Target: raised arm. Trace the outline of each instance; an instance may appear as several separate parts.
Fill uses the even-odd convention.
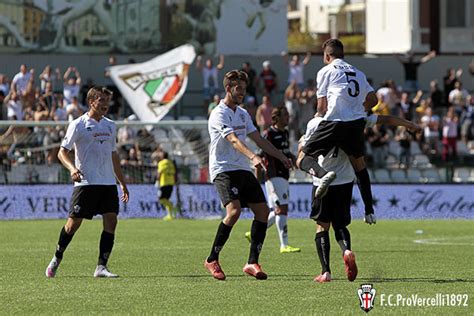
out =
[[[302,63],[304,64],[302,65],[307,65],[310,61],[312,54],[311,56],[311,52],[307,52],[305,58],[304,58]]]
[[[219,62],[216,66],[217,69],[219,70],[223,69],[224,65],[224,56],[222,53],[219,57]]]
[[[433,50],[428,53],[428,54],[421,58],[420,62],[423,63],[425,63],[429,61],[435,57],[436,57],[436,52],[437,51]]]

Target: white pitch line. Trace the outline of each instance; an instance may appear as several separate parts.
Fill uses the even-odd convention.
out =
[[[474,246],[474,237],[470,236],[460,236],[462,237],[441,238],[437,238],[419,239],[413,240],[413,242],[419,244],[440,245],[455,245],[470,246]],[[467,240],[468,241],[464,241],[462,240]]]

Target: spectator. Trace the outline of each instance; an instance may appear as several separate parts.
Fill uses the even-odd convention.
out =
[[[65,107],[63,102],[56,102],[52,109],[53,120],[56,121],[67,121],[68,119],[68,113]]]
[[[79,97],[76,96],[72,97],[71,103],[66,106],[68,120],[71,121],[81,116],[85,111],[85,109],[79,103],[78,98]]]
[[[214,108],[217,107],[220,101],[220,96],[217,94],[215,94],[213,98],[213,101],[209,103],[208,110],[208,118]]]
[[[259,76],[259,81],[262,80],[263,84],[263,94],[267,96],[271,99],[273,95],[277,92],[278,85],[277,76],[275,72],[271,69],[271,66],[270,61],[267,60],[262,63],[263,69]]]
[[[206,59],[204,66],[202,63],[202,56],[198,56],[196,62],[196,66],[197,70],[201,72],[203,77],[203,84],[204,104],[206,111],[211,98],[216,94],[218,94],[218,85],[219,87],[218,74],[219,70],[223,69],[224,65],[224,56],[220,55],[219,63],[214,66],[211,58]]]
[[[455,112],[454,107],[450,107],[447,113],[443,119],[442,138],[442,143],[443,147],[442,154],[442,159],[447,162],[449,155],[451,151],[451,156],[454,160],[457,156],[457,150],[456,145],[457,147],[458,129],[458,118]]]
[[[48,82],[45,84],[45,88],[43,92],[42,96],[46,105],[50,111],[53,107],[57,107],[57,102],[56,98],[54,94],[53,88],[53,84],[52,82]]]
[[[251,66],[250,61],[249,63],[248,61],[243,63],[242,68],[241,70],[245,72],[247,74],[248,78],[247,92],[247,96],[251,96],[255,98],[256,100],[257,84],[257,76],[256,72]]]
[[[16,90],[12,90],[12,92],[8,101],[7,102],[7,119],[10,120],[19,120],[19,121],[23,120],[23,106],[19,96],[16,92]]]
[[[392,80],[388,80],[383,82],[382,87],[377,90],[377,94],[382,102],[387,105],[392,115],[398,115],[396,106],[398,97],[398,92],[394,81]]]
[[[387,153],[388,149],[387,148],[389,140],[389,136],[384,126],[382,125],[376,125],[373,127],[368,129],[367,134],[367,138],[372,150],[373,164],[375,168],[386,168],[386,163]]]
[[[41,98],[36,102],[35,106],[35,110],[33,115],[34,121],[44,121],[49,120],[50,116],[50,113],[47,107],[42,98]]]
[[[409,168],[411,163],[411,145],[412,137],[410,133],[408,132],[407,128],[403,126],[399,126],[396,131],[395,137],[394,140],[399,142],[400,147],[399,158],[399,167],[402,168]]]
[[[396,106],[398,110],[397,116],[398,115],[409,121],[413,120],[416,107],[416,104],[418,104],[423,94],[423,93],[420,89],[412,100],[409,99],[409,94],[406,92],[402,92],[401,97],[399,103],[398,102]]]
[[[256,121],[259,128],[262,133],[265,129],[266,129],[271,126],[272,122],[272,113],[273,107],[270,99],[268,95],[264,95],[262,99],[262,104],[257,108],[256,117]]]
[[[18,95],[22,96],[26,94],[28,85],[30,83],[30,79],[34,71],[32,68],[32,71],[28,72],[27,67],[24,63],[20,67],[20,72],[15,75],[12,81],[11,86],[11,90],[15,91]]]
[[[467,98],[469,97],[469,93],[462,87],[462,82],[458,80],[459,81],[456,81],[454,85],[454,89],[449,93],[449,97],[448,98],[449,102],[454,108],[457,116],[460,117],[467,103]]]
[[[461,124],[461,135],[462,139],[467,146],[470,139],[471,141],[474,137],[474,107],[472,104],[472,100],[471,96],[469,96],[467,104],[466,110],[462,112],[462,115],[460,120]]]
[[[423,57],[418,61],[415,61],[413,52],[408,53],[404,59],[399,56],[395,55],[397,59],[401,62],[404,68],[405,78],[405,84],[403,90],[409,92],[414,92],[419,90],[420,88],[418,81],[418,67],[422,64],[428,62],[436,56],[436,52],[431,50],[428,54]]]
[[[314,79],[307,79],[307,85],[301,93],[299,100],[300,109],[299,114],[299,131],[301,135],[306,131],[307,123],[313,118],[315,113],[316,99],[316,87]]]
[[[108,59],[108,66],[105,68],[104,73],[105,80],[106,84],[106,86],[109,90],[113,92],[111,103],[109,109],[109,114],[113,117],[117,117],[118,113],[120,112],[121,106],[121,95],[119,90],[111,78],[110,73],[110,68],[116,65],[117,65],[117,60],[115,56],[111,55]]]
[[[301,94],[297,85],[295,81],[294,81],[286,88],[284,98],[285,106],[289,115],[288,128],[290,139],[294,141],[299,139],[301,135],[300,134],[300,126],[299,122],[300,114],[300,107],[299,98]]]
[[[256,99],[252,96],[247,96],[243,105],[241,106],[248,112],[251,117],[254,126],[258,128],[258,126],[256,122],[256,116],[257,110]]]
[[[79,97],[79,93],[81,88],[81,79],[80,74],[76,68],[72,66],[70,66],[66,71],[63,78],[64,82],[63,89],[64,102],[67,104],[73,103],[72,102],[73,97]],[[74,76],[71,76],[72,73],[74,73]]]
[[[444,88],[445,103],[447,107],[449,104],[449,96],[450,92],[454,89],[455,84],[459,79],[462,75],[463,71],[460,67],[457,71],[453,68],[448,68],[446,76],[443,77],[444,87]]]
[[[10,86],[9,86],[7,78],[4,74],[0,74],[0,91],[3,92],[3,95],[6,96],[8,95],[10,90]]]
[[[430,83],[430,97],[432,104],[433,110],[437,113],[442,113],[443,110],[445,105],[444,102],[443,97],[443,93],[439,88],[438,81],[433,79]]]
[[[117,134],[117,140],[118,144],[122,145],[123,144],[128,144],[133,143],[136,137],[136,132],[131,126],[127,124],[128,120],[129,119],[124,119],[124,121],[125,125],[124,125],[118,129]]]
[[[52,71],[52,67],[48,64],[40,75],[39,74],[41,92],[44,93],[46,89],[48,83],[51,84],[51,91],[54,92],[58,87],[61,76],[59,68],[56,68],[54,74]]]
[[[308,52],[301,63],[297,54],[292,55],[291,59],[288,63],[288,54],[285,52],[283,52],[282,55],[284,59],[284,64],[288,64],[289,70],[289,74],[287,82],[289,86],[292,82],[295,82],[301,92],[304,88],[304,68],[309,62],[311,58],[311,52]]]
[[[439,126],[440,120],[438,116],[433,114],[431,107],[427,107],[425,111],[425,115],[421,119],[421,125],[424,131],[424,150],[427,154],[432,155],[438,155],[439,131]]]
[[[375,106],[371,108],[372,112],[378,115],[390,115],[391,113],[390,109],[387,103],[384,102],[384,100],[383,95],[382,95],[378,93],[377,94],[378,103]]]

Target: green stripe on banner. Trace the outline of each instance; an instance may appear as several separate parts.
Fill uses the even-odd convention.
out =
[[[160,78],[160,79],[148,81],[145,85],[144,88],[145,92],[151,97],[152,97],[156,90],[162,82],[164,78]]]

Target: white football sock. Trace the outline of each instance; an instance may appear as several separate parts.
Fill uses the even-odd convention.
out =
[[[271,227],[275,222],[275,216],[276,216],[274,211],[272,211],[269,213],[268,220],[267,229]]]
[[[286,247],[288,244],[287,223],[287,216],[285,215],[276,215],[276,225],[278,233],[280,239],[281,247]]]

